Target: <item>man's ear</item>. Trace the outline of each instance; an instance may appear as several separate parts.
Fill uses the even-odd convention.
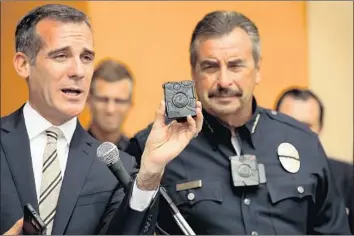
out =
[[[13,62],[15,69],[19,76],[20,76],[25,79],[26,79],[29,77],[30,71],[30,63],[29,59],[25,54],[21,52],[17,52],[14,57]]]

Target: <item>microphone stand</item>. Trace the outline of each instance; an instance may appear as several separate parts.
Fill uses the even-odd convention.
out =
[[[184,218],[181,214],[176,205],[174,204],[172,200],[168,195],[166,190],[164,187],[160,186],[159,191],[169,205],[173,213],[173,216],[175,221],[179,227],[183,232],[186,235],[196,235],[195,233]]]

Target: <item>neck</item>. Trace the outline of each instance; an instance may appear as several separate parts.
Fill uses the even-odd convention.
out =
[[[91,133],[94,135],[97,140],[104,142],[110,142],[114,143],[118,142],[121,136],[121,132],[120,129],[115,130],[117,131],[110,132],[106,132],[101,129],[94,123],[93,123],[90,128]]]
[[[62,115],[57,114],[55,115],[49,112],[42,112],[42,110],[38,108],[35,104],[36,103],[31,102],[31,100],[29,100],[29,104],[32,108],[33,109],[39,113],[37,114],[39,114],[53,125],[55,126],[59,126],[67,122],[71,119],[74,117],[66,117]]]

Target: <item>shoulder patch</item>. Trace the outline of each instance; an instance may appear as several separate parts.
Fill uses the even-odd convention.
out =
[[[264,109],[267,115],[272,119],[278,121],[287,125],[303,131],[311,135],[315,135],[318,136],[310,129],[304,124],[297,120],[289,116],[279,112],[273,110],[265,109]]]

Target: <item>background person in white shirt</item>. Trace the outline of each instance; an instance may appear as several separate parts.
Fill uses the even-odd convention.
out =
[[[21,234],[23,207],[26,203],[31,203],[48,226],[49,234],[94,234],[98,233],[117,234],[152,234],[156,220],[157,190],[166,164],[178,155],[190,141],[201,130],[202,122],[201,104],[197,103],[197,118],[188,117],[188,122],[184,123],[173,122],[166,126],[164,115],[164,105],[162,101],[157,111],[154,126],[146,145],[139,172],[135,176],[135,159],[121,151],[120,156],[126,168],[135,177],[129,190],[125,195],[121,185],[107,167],[96,158],[96,151],[99,143],[84,130],[77,119],[77,115],[83,110],[87,97],[94,68],[93,62],[94,58],[93,37],[90,24],[85,14],[73,8],[63,5],[45,5],[30,11],[16,27],[16,53],[14,59],[14,66],[19,75],[26,80],[29,90],[29,99],[26,104],[10,115],[1,119],[1,151],[0,234]]]

